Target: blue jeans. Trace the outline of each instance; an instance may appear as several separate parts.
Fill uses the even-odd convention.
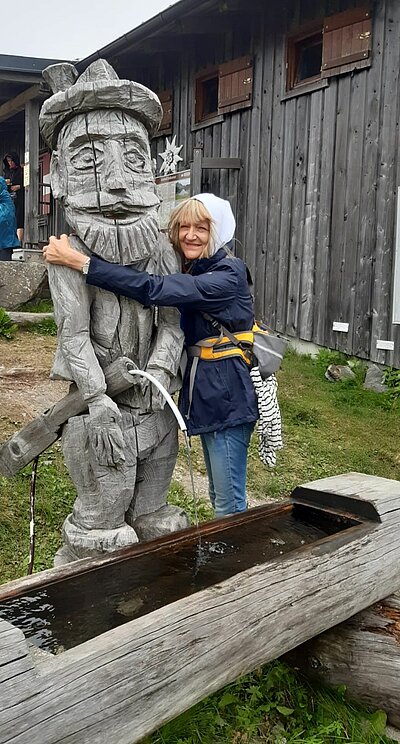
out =
[[[252,422],[228,428],[218,431],[200,435],[209,482],[209,496],[217,518],[237,512],[245,511],[247,507],[246,483],[247,458],[249,443],[256,422]]]

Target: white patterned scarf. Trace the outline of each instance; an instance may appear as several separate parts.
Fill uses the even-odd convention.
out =
[[[276,451],[283,447],[282,435],[281,416],[277,396],[278,383],[275,374],[273,374],[265,380],[263,380],[258,367],[253,367],[250,372],[257,398],[259,416],[259,420],[257,426],[257,430],[259,441],[259,455],[262,462],[269,467],[274,467],[276,464]]]

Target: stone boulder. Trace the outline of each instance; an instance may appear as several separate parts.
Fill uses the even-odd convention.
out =
[[[0,264],[0,306],[8,310],[13,310],[26,303],[33,300],[50,297],[47,274],[47,269],[43,261],[31,261],[27,262],[11,261],[2,261]]]
[[[339,381],[349,379],[355,379],[356,376],[349,366],[345,365],[340,365],[330,364],[325,373],[325,378],[332,382]]]
[[[384,370],[375,364],[369,364],[368,367],[363,387],[366,389],[374,391],[379,393],[383,393],[388,391],[388,386],[384,382]]]

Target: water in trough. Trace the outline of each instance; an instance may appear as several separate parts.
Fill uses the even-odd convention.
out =
[[[233,517],[208,523],[146,544],[136,545],[121,552],[99,566],[86,567],[62,578],[45,583],[22,595],[6,598],[3,593],[0,602],[0,617],[20,628],[31,642],[44,650],[54,653],[71,648],[106,631],[151,612],[165,605],[221,582],[251,567],[273,560],[284,560],[288,553],[302,548],[359,523],[346,515],[290,502],[278,507],[261,507]]]

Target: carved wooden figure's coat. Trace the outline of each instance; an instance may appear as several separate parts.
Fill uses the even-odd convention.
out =
[[[123,356],[132,360],[140,369],[150,371],[170,392],[175,390],[182,343],[178,312],[173,308],[145,308],[137,303],[86,285],[84,276],[67,268],[49,265],[49,280],[58,330],[58,344],[52,377],[75,381],[89,413],[71,417],[63,430],[62,441],[66,463],[78,493],[72,514],[67,517],[63,527],[64,545],[55,557],[59,563],[90,555],[96,555],[136,542],[135,520],[164,507],[177,452],[177,426],[159,394],[139,383],[112,399],[106,392],[105,368]],[[68,223],[75,233],[70,239],[75,248],[90,256],[91,252],[114,263],[132,264],[151,273],[170,273],[179,269],[172,249],[159,233],[157,213],[159,201],[155,189],[148,137],[158,128],[162,108],[156,95],[142,85],[118,78],[112,67],[103,60],[97,60],[79,76],[73,65],[62,63],[48,67],[43,74],[55,93],[43,105],[40,116],[41,133],[53,150],[51,165],[52,194],[62,203]],[[171,506],[172,525],[177,529],[187,524],[180,511]]]

